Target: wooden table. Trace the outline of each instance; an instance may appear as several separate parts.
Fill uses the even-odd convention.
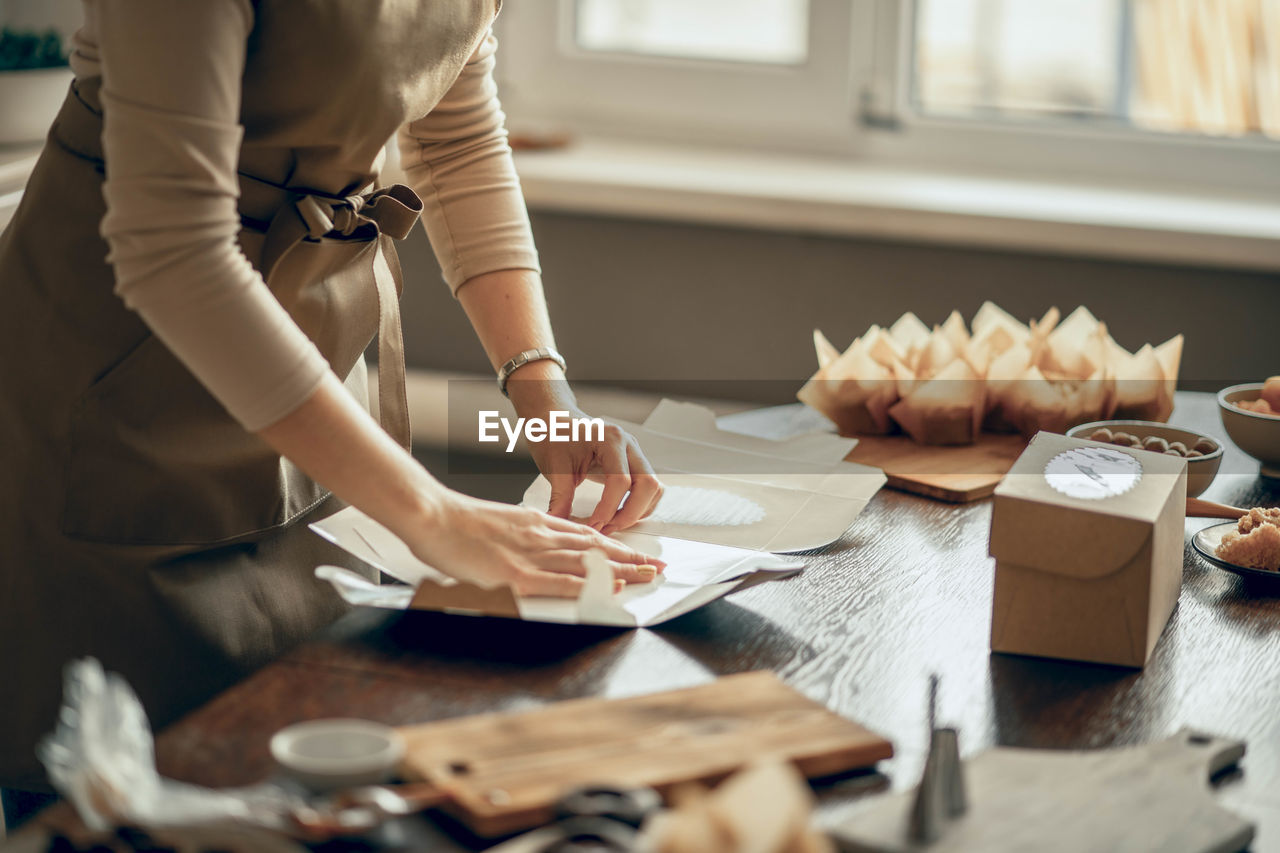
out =
[[[792,686],[895,740],[899,756],[881,766],[894,788],[909,788],[918,777],[926,739],[925,700],[928,673],[942,674],[940,720],[958,725],[964,754],[993,745],[1064,748],[1104,747],[1153,741],[1188,725],[1247,741],[1244,773],[1220,785],[1220,802],[1261,824],[1254,850],[1280,850],[1280,585],[1258,589],[1202,562],[1188,548],[1181,599],[1149,665],[1142,671],[991,654],[988,649],[993,564],[986,551],[992,502],[952,505],[883,490],[839,542],[808,558],[809,568],[797,579],[760,586],[651,630],[618,631],[430,614],[353,613],[319,636],[211,701],[159,735],[157,754],[162,774],[211,787],[254,783],[271,772],[267,739],[282,726],[316,716],[355,716],[402,724],[495,710],[515,710],[582,696],[620,696],[697,684],[719,675],[757,669],[775,670]],[[1280,502],[1280,488],[1257,477],[1257,464],[1229,446],[1222,473],[1205,498],[1246,506]],[[1173,422],[1225,438],[1211,395],[1182,393]],[[825,785],[820,790],[824,818],[846,808],[869,787],[864,776]],[[1187,537],[1207,522],[1188,521]]]

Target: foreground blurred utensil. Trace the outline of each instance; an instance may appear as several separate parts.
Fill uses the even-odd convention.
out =
[[[958,752],[958,731],[954,728],[940,728],[937,724],[937,701],[939,677],[933,673],[929,679],[928,717],[930,737],[928,754],[909,814],[907,836],[914,843],[927,845],[937,840],[946,829],[949,823],[962,817],[968,809],[963,766]]]
[[[1186,498],[1186,517],[1191,518],[1218,518],[1236,520],[1247,514],[1249,510],[1228,505],[1216,503],[1196,498]]]
[[[436,785],[412,783],[400,785],[383,785],[363,786],[339,792],[319,801],[293,811],[291,818],[296,827],[308,838],[320,839],[361,834],[372,830],[392,819],[403,817],[440,805],[447,801],[448,795]]]
[[[1115,853],[1213,853],[1248,849],[1257,825],[1219,806],[1211,781],[1238,764],[1245,754],[1245,743],[1186,729],[1168,739],[1144,745],[1095,750],[1046,750],[997,746],[964,761],[964,775],[970,794],[967,813],[945,823],[937,840],[927,845],[914,840],[908,830],[915,793],[907,791],[875,798],[830,827],[841,853],[1022,853],[1075,853],[1106,850]]]

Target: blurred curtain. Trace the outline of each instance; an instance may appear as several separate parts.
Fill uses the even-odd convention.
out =
[[[1134,20],[1139,95],[1132,109],[1135,123],[1158,129],[1229,135],[1263,133],[1280,139],[1280,0],[1134,0]]]

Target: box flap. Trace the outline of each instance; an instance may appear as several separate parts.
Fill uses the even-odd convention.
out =
[[[444,612],[519,618],[520,614],[514,592],[507,586],[487,589],[468,583],[442,583],[429,579],[423,579],[419,584],[409,605],[410,609],[432,610]]]
[[[1063,508],[1047,513],[1043,505],[1019,499],[999,498],[993,511],[989,553],[998,560],[1023,567],[1082,578],[1095,578],[1107,575],[1128,564],[1151,537],[1152,525],[1140,520]]]
[[[1187,476],[1184,459],[1041,432],[1034,438],[995,493],[989,552],[1000,561],[1028,568],[1085,578],[1103,577],[1129,563],[1151,538],[1155,525]]]

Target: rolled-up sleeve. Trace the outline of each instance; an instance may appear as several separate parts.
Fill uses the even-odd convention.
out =
[[[482,41],[451,88],[429,114],[406,125],[399,133],[401,160],[411,185],[424,201],[423,221],[446,282],[455,294],[461,285],[475,276],[504,269],[539,270],[539,262],[519,181],[515,170],[493,74],[496,40],[491,32]]]
[[[278,421],[311,396],[329,369],[326,361],[269,290],[236,243],[239,228],[237,167],[241,133],[239,113],[247,40],[254,21],[249,0],[97,0],[93,5],[103,80],[106,215],[101,226],[116,277],[116,292],[243,426],[252,431]]]

